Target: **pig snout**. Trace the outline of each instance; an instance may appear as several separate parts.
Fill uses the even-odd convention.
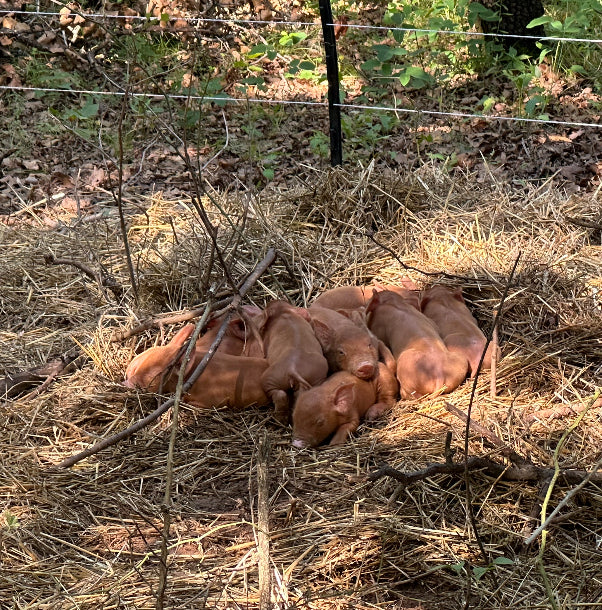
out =
[[[124,380],[123,385],[128,388],[132,388],[133,389],[137,387],[131,378],[128,378]]]
[[[293,447],[300,449],[306,448],[309,444],[305,441],[301,439],[293,439],[292,443]]]
[[[356,376],[361,379],[365,380],[369,380],[373,378],[376,372],[376,368],[374,364],[368,361],[360,363],[357,367],[355,371]]]

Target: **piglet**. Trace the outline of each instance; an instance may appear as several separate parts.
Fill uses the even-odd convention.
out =
[[[364,308],[368,303],[376,291],[383,290],[390,290],[403,295],[409,290],[416,290],[417,286],[408,278],[402,278],[399,282],[398,286],[387,284],[379,284],[359,286],[341,286],[331,289],[325,291],[316,298],[312,306],[318,306],[336,310]]]
[[[312,305],[309,309],[311,324],[328,362],[330,371],[334,372],[344,370],[351,373],[361,379],[369,380],[376,374],[378,361],[378,343],[367,328],[363,328],[340,312],[318,306]]]
[[[365,381],[346,371],[336,372],[320,385],[299,394],[293,413],[293,446],[300,448],[311,446],[316,447],[331,436],[330,445],[342,444],[358,427],[361,419],[371,420],[379,417],[395,404],[398,391],[398,382],[383,363],[378,363],[378,372],[372,380]]]
[[[261,377],[268,366],[268,362],[262,358],[235,356],[216,352],[199,378],[183,398],[189,404],[202,408],[225,406],[239,409],[254,404],[262,407],[270,403],[261,385]],[[179,370],[179,350],[194,330],[194,325],[190,324],[179,331],[171,342],[166,346],[150,348],[135,358],[126,369],[126,387],[137,387],[157,392],[162,384],[164,392],[173,392],[176,387]],[[189,376],[206,353],[196,349],[192,354],[185,371],[185,379]]]
[[[261,380],[263,389],[272,400],[275,406],[275,413],[278,420],[284,423],[288,422],[290,407],[290,393],[305,390],[324,381],[328,373],[328,363],[322,352],[321,346],[317,339],[309,322],[309,315],[305,309],[296,307],[282,300],[274,300],[267,304],[263,313],[255,319],[263,341],[265,352],[269,365]]]
[[[178,352],[191,335],[195,328],[193,324],[187,324],[177,333],[167,345],[150,348],[138,355],[133,359],[126,369],[124,386],[131,388],[140,388],[152,391],[158,391],[162,383],[165,388],[165,377],[169,369],[175,365]]]
[[[468,361],[469,374],[472,378],[476,373],[478,365],[486,345],[486,338],[465,303],[461,288],[452,289],[439,285],[426,290],[423,294],[421,301],[421,310],[429,319],[433,321],[449,351],[456,353]],[[484,357],[482,366],[485,370],[491,367],[491,358],[493,347],[490,343]]]
[[[403,399],[411,399],[434,393],[449,393],[461,384],[467,376],[468,365],[466,359],[447,349],[433,322],[420,312],[418,295],[410,292],[405,298],[388,290],[374,294],[366,310],[369,316],[369,327],[376,336],[389,346],[397,362],[397,378],[400,384],[400,394]]]

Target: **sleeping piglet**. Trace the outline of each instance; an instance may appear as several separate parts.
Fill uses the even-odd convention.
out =
[[[227,406],[238,409],[254,404],[261,406],[269,405],[269,399],[263,390],[260,379],[268,366],[266,359],[231,355],[216,352],[199,378],[183,398],[189,404],[202,408]],[[190,324],[182,328],[167,346],[150,348],[135,358],[127,368],[125,384],[129,388],[137,387],[157,392],[162,382],[164,392],[173,392],[176,387],[179,370],[177,359],[179,350],[194,330],[194,325]],[[195,349],[186,367],[185,379],[190,375],[206,353]]]
[[[313,305],[308,309],[311,319],[311,324],[328,362],[330,371],[333,372],[343,370],[351,373],[361,379],[369,380],[377,373],[378,355],[378,342],[370,332],[341,313],[330,309]]]
[[[423,313],[434,322],[447,348],[468,360],[470,377],[474,377],[480,360],[486,344],[486,337],[479,328],[475,319],[466,305],[463,297],[461,288],[452,289],[439,285],[426,290],[423,294],[421,301],[421,308]],[[491,368],[491,356],[493,347],[490,343],[481,366],[485,369]]]
[[[305,309],[296,307],[283,300],[274,300],[267,304],[263,313],[255,319],[264,344],[265,353],[269,366],[262,376],[262,385],[264,390],[274,403],[276,416],[282,423],[288,423],[291,393],[307,389],[324,381],[328,373],[328,363],[322,352],[322,349],[309,322],[309,315]]]
[[[299,394],[293,413],[293,446],[300,448],[311,446],[315,447],[331,436],[330,445],[342,444],[358,427],[361,419],[372,420],[380,416],[395,404],[398,391],[398,384],[396,379],[383,363],[378,363],[378,372],[372,380],[365,381],[346,371],[341,371],[333,374],[322,384]]]
[[[406,298],[389,291],[382,291],[374,294],[367,308],[370,330],[390,348],[397,362],[397,378],[400,384],[400,394],[403,399],[411,399],[434,393],[449,393],[461,384],[467,376],[468,364],[465,358],[449,351],[440,336],[433,322],[420,312],[418,296],[412,292]]]
[[[163,386],[166,387],[166,379],[162,379],[167,373],[169,368],[175,366],[175,360],[180,349],[189,338],[196,327],[192,324],[187,324],[175,335],[167,345],[149,348],[134,358],[126,369],[124,386],[131,388],[140,388],[152,391],[158,391],[163,380]]]
[[[312,306],[318,306],[336,310],[343,309],[349,309],[364,308],[372,297],[375,291],[388,290],[398,293],[402,295],[406,293],[410,290],[417,290],[416,284],[410,278],[400,278],[398,285],[383,284],[377,283],[372,285],[356,286],[341,286],[327,290],[320,294],[315,300]]]

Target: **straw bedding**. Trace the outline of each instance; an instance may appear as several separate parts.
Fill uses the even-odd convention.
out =
[[[211,247],[189,202],[167,200],[132,196],[126,203],[129,239],[139,284],[138,306],[130,299],[120,303],[74,267],[43,264],[48,253],[104,268],[126,287],[129,281],[118,222],[109,204],[102,220],[78,220],[60,208],[33,209],[0,227],[3,245],[0,344],[6,373],[26,369],[78,345],[88,356],[86,364],[53,382],[45,391],[6,400],[0,409],[1,608],[155,608],[159,583],[161,535],[171,415],[66,471],[49,468],[97,440],[124,428],[156,407],[157,397],[127,390],[119,383],[134,353],[167,340],[176,329],[165,325],[120,342],[110,341],[115,329],[129,329],[148,316],[203,304],[210,289],[219,296],[227,288],[217,266],[203,285]],[[496,481],[476,472],[471,478],[471,497],[480,536],[490,559],[505,557],[514,563],[493,566],[485,575],[472,568],[485,565],[466,515],[463,479],[439,474],[404,488],[388,477],[370,483],[365,476],[385,462],[407,473],[444,460],[445,435],[450,429],[460,459],[465,425],[445,409],[445,400],[467,412],[471,387],[467,383],[447,397],[399,403],[387,420],[361,426],[356,437],[343,447],[298,451],[290,447],[290,430],[277,424],[268,409],[200,412],[183,406],[174,452],[165,608],[258,608],[257,474],[260,442],[269,445],[268,488],[272,600],[277,608],[464,608],[467,594],[472,608],[549,608],[550,603],[536,562],[538,543],[524,550],[522,540],[539,522],[537,482]],[[240,281],[272,245],[283,254],[248,294],[255,304],[286,295],[299,305],[308,304],[321,290],[341,284],[411,278],[423,286],[436,281],[461,286],[481,326],[487,331],[516,256],[522,254],[500,325],[503,356],[497,375],[498,396],[490,398],[488,373],[479,378],[472,416],[533,463],[550,468],[559,438],[576,416],[541,419],[536,412],[562,405],[582,408],[599,384],[602,365],[601,232],[572,224],[567,217],[599,222],[600,194],[568,198],[551,181],[538,188],[514,188],[468,175],[451,177],[428,167],[401,177],[378,173],[370,166],[317,174],[314,183],[252,197],[212,194],[222,211],[206,200],[233,278]],[[601,598],[602,490],[590,482],[568,504],[550,527],[544,554],[545,569],[561,608],[594,608]],[[602,442],[600,407],[590,408],[566,440],[558,459],[560,468],[590,469],[600,457]],[[500,452],[472,433],[469,453],[503,461]],[[569,490],[559,482],[553,492],[548,513]],[[422,271],[462,276],[440,278],[401,268],[400,261]]]

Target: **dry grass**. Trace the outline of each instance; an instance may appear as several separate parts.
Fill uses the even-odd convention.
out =
[[[116,302],[74,268],[44,266],[44,253],[76,259],[98,269],[99,262],[126,286],[128,280],[116,217],[80,223],[59,208],[28,210],[13,225],[0,227],[3,245],[0,344],[7,372],[33,366],[79,342],[91,358],[83,369],[57,381],[42,395],[8,401],[0,408],[1,607],[19,609],[154,608],[159,574],[159,549],[170,417],[67,471],[54,472],[49,466],[135,421],[155,406],[156,398],[126,390],[119,383],[133,352],[165,339],[174,329],[166,328],[118,343],[109,341],[114,328],[128,328],[147,315],[190,307],[207,299],[203,285],[210,248],[189,203],[156,198],[127,201],[129,234],[140,284],[140,305]],[[435,279],[408,271],[366,235],[370,230],[406,264],[430,272],[444,271],[466,277],[461,283],[482,326],[487,328],[517,254],[522,256],[499,331],[504,355],[498,374],[499,396],[490,399],[488,374],[479,380],[473,415],[517,451],[543,466],[551,466],[554,450],[568,420],[526,422],[523,416],[559,404],[583,404],[600,383],[602,348],[600,233],[569,224],[566,216],[595,220],[601,206],[600,195],[568,199],[552,184],[513,191],[493,180],[478,184],[472,175],[450,178],[427,167],[407,177],[379,175],[370,167],[317,175],[314,184],[283,192],[265,192],[250,201],[231,194],[217,199],[223,212],[210,206],[233,275],[240,280],[272,245],[282,253],[289,267],[279,260],[249,294],[255,304],[286,294],[300,305],[308,302],[323,289],[348,282],[394,281],[407,274],[422,285]],[[385,461],[402,470],[414,470],[443,459],[445,432],[452,429],[456,448],[463,444],[464,425],[445,410],[442,398],[399,404],[385,422],[363,426],[354,440],[343,447],[298,451],[290,448],[290,430],[278,426],[267,409],[252,409],[243,413],[183,411],[174,459],[173,521],[169,549],[166,608],[257,608],[256,469],[258,439],[266,432],[270,445],[269,492],[273,599],[281,609],[464,608],[472,565],[483,565],[474,537],[466,521],[463,482],[442,474],[402,490],[389,478],[368,484],[363,476]],[[536,485],[490,480],[476,473],[471,486],[479,530],[491,559],[502,556],[514,561],[470,582],[471,608],[550,608],[535,562],[538,549],[520,547],[539,493]],[[551,528],[543,560],[560,608],[594,608],[601,598],[602,489],[589,484],[567,507]],[[590,468],[599,458],[602,445],[601,409],[590,409],[560,454],[560,467]],[[462,386],[448,399],[466,412],[471,388]],[[497,456],[476,436],[469,442],[472,454]],[[208,282],[216,294],[224,290],[223,275],[215,271]],[[551,509],[568,491],[559,484],[552,495]]]

